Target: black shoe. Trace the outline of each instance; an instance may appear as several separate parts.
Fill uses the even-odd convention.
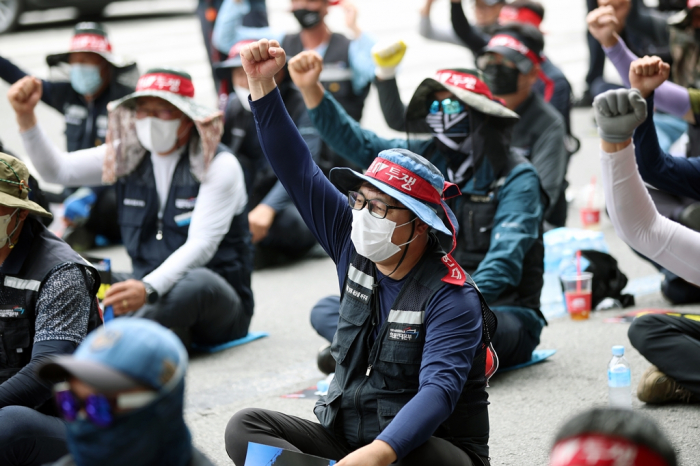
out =
[[[328,345],[321,348],[318,353],[317,358],[317,365],[319,370],[325,374],[328,375],[335,372],[336,366],[336,362],[331,354],[330,345]]]
[[[684,208],[679,217],[679,223],[691,229],[696,231],[700,231],[700,203],[694,203]]]
[[[571,105],[575,108],[586,108],[591,107],[593,102],[593,98],[590,92],[590,90],[586,90],[579,99],[575,99]]]

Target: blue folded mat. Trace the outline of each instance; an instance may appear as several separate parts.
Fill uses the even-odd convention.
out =
[[[250,332],[245,337],[227,342],[217,345],[211,346],[192,344],[192,349],[194,352],[207,353],[215,353],[230,348],[242,345],[270,335],[266,332]]]
[[[531,360],[524,363],[509,367],[505,368],[498,368],[497,373],[510,371],[530,366],[541,362],[555,354],[557,350],[553,349],[545,349],[541,350],[537,350],[533,351]]]

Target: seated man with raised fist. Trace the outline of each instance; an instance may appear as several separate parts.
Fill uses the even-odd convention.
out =
[[[361,128],[320,84],[319,79],[323,66],[321,58],[314,51],[301,53],[288,62],[290,75],[302,93],[312,121],[325,141],[340,155],[364,167],[369,167],[378,153],[391,148],[410,149],[426,158],[460,188],[462,195],[447,200],[460,226],[455,259],[474,279],[489,304],[498,316],[499,326],[493,340],[502,368],[530,361],[546,321],[540,310],[540,298],[544,272],[543,219],[548,200],[535,169],[525,158],[509,149],[512,130],[519,116],[495,99],[478,71],[465,69],[445,69],[426,79],[418,86],[406,110],[406,118],[409,129],[424,123],[433,135],[431,139],[382,138],[370,130]],[[334,296],[322,299],[312,311],[311,320],[315,329],[331,342],[338,322],[339,298]]]
[[[700,201],[697,187],[700,180],[700,164],[697,158],[688,159],[670,156],[660,151],[651,115],[653,107],[653,92],[668,76],[670,67],[659,59],[644,59],[632,64],[629,75],[633,89],[619,89],[601,94],[594,100],[594,109],[601,139],[601,154],[602,176],[608,212],[618,235],[632,247],[652,260],[695,286],[700,286],[700,234],[659,214],[643,183],[649,178],[644,174],[650,169],[656,172],[655,183],[663,182],[663,188],[674,194],[693,196]],[[628,334],[633,346],[654,365],[648,368],[642,376],[636,394],[641,401],[655,403],[700,401],[700,323],[695,315],[658,315],[648,314],[635,319],[630,328]]]
[[[261,40],[245,47],[241,53],[243,66],[248,76],[251,106],[265,155],[314,235],[336,264],[339,283],[343,291],[338,329],[332,352],[338,363],[328,394],[320,399],[314,410],[320,423],[263,409],[244,409],[233,416],[226,429],[226,450],[237,466],[244,466],[249,442],[261,443],[340,461],[337,466],[371,466],[440,464],[458,466],[488,465],[487,353],[495,319],[475,285],[450,255],[457,243],[454,215],[443,199],[457,193],[452,183],[446,183],[438,169],[424,158],[406,149],[388,149],[377,154],[365,175],[348,168],[333,168],[328,180],[313,161],[310,152],[288,114],[273,77],[285,64],[286,54],[276,41]],[[440,237],[452,244],[448,254],[441,248]],[[439,218],[436,211],[443,212],[446,222]]]
[[[110,121],[106,144],[68,154],[58,150],[38,125],[34,111],[42,92],[41,81],[28,75],[11,86],[8,97],[15,111],[25,149],[37,170],[46,181],[69,186],[115,184],[118,203],[118,219],[124,244],[132,261],[133,275],[124,275],[106,293],[104,305],[113,307],[115,315],[135,314],[176,330],[186,343],[214,345],[245,336],[253,313],[253,298],[250,283],[252,268],[252,248],[245,209],[247,200],[242,169],[236,158],[224,147],[218,145],[222,131],[221,113],[195,103],[192,79],[185,71],[153,68],[140,77],[135,92],[110,104]]]

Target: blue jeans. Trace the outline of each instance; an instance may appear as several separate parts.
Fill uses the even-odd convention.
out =
[[[656,130],[660,148],[667,154],[671,147],[688,129],[688,123],[684,120],[675,116],[663,113],[655,112],[653,116],[654,123]]]
[[[532,353],[539,343],[539,338],[544,324],[534,311],[530,309],[512,306],[496,306],[491,309],[496,315],[498,322],[497,330],[491,339],[499,359],[499,366],[503,368],[512,366],[526,362],[531,359]],[[320,300],[312,309],[310,317],[312,326],[320,335],[331,343],[336,332],[339,316],[340,296],[329,296]]]

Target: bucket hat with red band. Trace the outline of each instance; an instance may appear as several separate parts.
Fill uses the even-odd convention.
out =
[[[242,62],[240,53],[243,47],[258,40],[257,38],[255,39],[248,39],[240,41],[233,45],[229,52],[227,60],[214,64],[215,74],[221,79],[228,79],[230,70],[234,68],[242,67]]]
[[[129,60],[113,53],[111,44],[104,28],[100,23],[92,22],[81,22],[76,25],[74,29],[74,34],[71,40],[69,51],[60,53],[48,55],[45,60],[49,66],[55,66],[63,62],[67,63],[69,59],[70,54],[76,52],[88,52],[97,54],[103,57],[111,64],[117,68],[123,68],[135,65],[134,60]]]
[[[356,189],[365,181],[379,190],[400,202],[424,222],[439,233],[452,237],[452,248],[442,259],[449,271],[442,281],[462,286],[466,279],[466,274],[450,255],[455,248],[458,224],[453,213],[444,201],[461,194],[457,186],[445,181],[444,177],[438,169],[423,157],[405,149],[390,149],[380,152],[364,175],[349,168],[341,167],[333,168],[330,173],[330,181],[343,193]],[[439,209],[444,211],[449,228],[437,214]]]
[[[109,184],[134,170],[145,154],[145,149],[141,146],[136,134],[136,102],[139,97],[156,97],[171,103],[193,121],[198,137],[190,138],[189,156],[192,174],[201,182],[211,161],[216,154],[223,130],[223,117],[222,112],[197,103],[194,99],[195,93],[193,82],[189,74],[181,70],[165,68],[156,68],[147,71],[138,80],[135,92],[108,104],[107,152],[103,169],[103,182]]]
[[[494,99],[480,72],[475,70],[465,69],[444,69],[436,72],[435,76],[424,80],[417,88],[407,108],[407,119],[411,121],[423,118],[428,114],[430,104],[433,99],[433,93],[440,91],[449,91],[468,106],[485,114],[501,118],[518,119],[518,115]]]

